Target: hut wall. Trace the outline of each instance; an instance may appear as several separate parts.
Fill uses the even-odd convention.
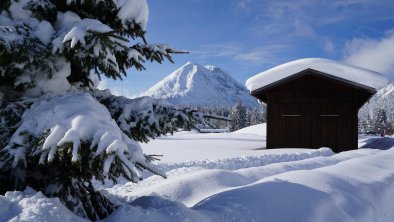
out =
[[[353,149],[357,149],[357,125],[358,123],[357,114],[360,107],[372,94],[350,86],[339,81],[316,75],[311,73],[277,86],[265,92],[264,97],[267,98],[267,148],[318,148],[326,146],[331,148],[336,152]]]

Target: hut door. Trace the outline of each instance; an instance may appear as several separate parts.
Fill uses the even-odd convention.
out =
[[[297,101],[291,100],[289,101],[283,101],[283,104],[280,110],[280,114],[281,129],[279,133],[283,135],[277,135],[279,140],[279,147],[290,148],[308,148],[308,133],[309,129],[308,124],[308,117],[305,112],[306,102],[298,100]]]
[[[282,141],[281,146],[281,147],[288,148],[307,148],[308,146],[308,132],[307,134],[308,128],[306,125],[307,118],[305,115],[301,114],[282,114],[281,119],[281,126],[283,134],[284,135],[280,135],[281,141]]]
[[[320,131],[320,137],[321,145],[319,146],[328,147],[334,149],[337,147],[338,135],[338,121],[339,115],[335,114],[320,114],[318,118],[320,119]]]

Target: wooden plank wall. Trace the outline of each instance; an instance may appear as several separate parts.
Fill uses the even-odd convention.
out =
[[[358,122],[357,117],[358,110],[361,106],[371,94],[349,86],[337,81],[314,75],[306,75],[300,78],[278,86],[266,92],[268,109],[267,114],[267,148],[319,148],[325,146],[332,148],[336,152],[357,148],[357,126]]]

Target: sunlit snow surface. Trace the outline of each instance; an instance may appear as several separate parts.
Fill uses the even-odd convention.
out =
[[[215,134],[178,133],[173,136],[165,136],[142,146],[145,153],[165,154],[163,161],[158,163],[163,170],[167,171],[168,179],[163,179],[157,176],[151,176],[138,184],[123,182],[114,186],[103,185],[100,190],[115,202],[121,205],[115,212],[103,221],[394,221],[394,214],[392,210],[394,187],[394,150],[363,149],[335,154],[326,148],[315,150],[296,149],[276,150],[254,150],[257,145],[264,146],[264,125],[259,125],[233,133]],[[0,198],[0,221],[18,217],[31,218],[26,221],[34,221],[39,209],[43,213],[39,218],[44,218],[45,214],[51,214],[44,221],[51,221],[55,215],[64,215],[62,221],[77,221],[75,217],[53,198],[45,198],[28,206],[22,202],[34,198],[42,198],[40,193],[25,191],[24,193],[10,192]],[[381,138],[362,137],[359,144],[364,145],[370,141],[375,141]],[[48,203],[52,210],[48,212],[45,208]],[[189,152],[198,148],[198,152]],[[20,195],[20,200],[14,197]]]

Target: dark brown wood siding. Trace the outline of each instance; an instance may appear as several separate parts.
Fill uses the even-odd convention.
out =
[[[357,116],[358,110],[370,97],[373,93],[324,76],[318,75],[312,71],[308,71],[304,75],[292,80],[276,86],[259,94],[255,95],[256,97],[264,100],[267,104],[267,148],[311,148],[330,147],[336,152],[353,149],[357,149],[357,127],[358,121]]]

